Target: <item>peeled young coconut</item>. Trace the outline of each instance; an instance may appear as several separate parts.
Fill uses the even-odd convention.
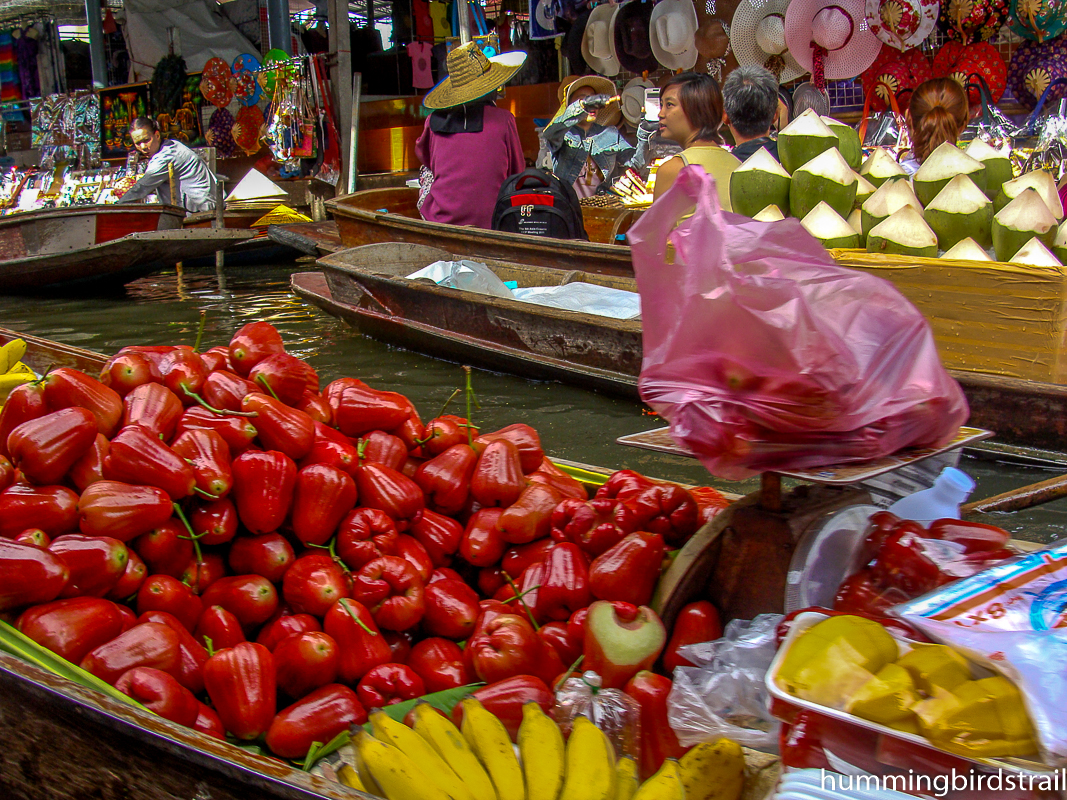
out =
[[[933,258],[937,256],[937,237],[923,219],[919,211],[907,204],[870,230],[867,237],[866,247],[868,252],[886,254],[894,254]]]
[[[786,126],[778,135],[778,152],[781,164],[790,174],[823,152],[837,146],[838,137],[813,110],[808,109]]]
[[[885,148],[880,147],[875,149],[862,165],[858,173],[876,187],[879,187],[888,180],[898,178],[908,178],[908,173]]]
[[[991,200],[996,197],[1002,185],[1013,178],[1013,168],[1008,157],[985,142],[979,139],[973,139],[964,150],[965,154],[985,164],[986,182],[985,193]]]
[[[760,148],[734,171],[730,177],[730,195],[733,212],[753,216],[768,205],[776,205],[780,208],[788,208],[791,177],[765,148]]]
[[[951,180],[924,210],[924,219],[938,237],[940,249],[947,250],[965,238],[972,237],[983,247],[991,245],[991,229],[993,214],[993,202],[965,175],[958,175]]]
[[[779,221],[785,219],[785,216],[777,205],[770,204],[753,216],[753,219],[757,221],[770,222]]]
[[[862,161],[862,146],[857,130],[846,124],[830,117],[822,116],[822,120],[835,134],[838,140],[836,146],[850,167],[855,170],[859,169]]]
[[[863,232],[861,218],[861,210],[857,208],[852,211],[847,219],[847,221],[852,228],[860,235],[860,240],[861,246],[865,241],[865,236]]]
[[[790,192],[790,211],[792,216],[803,219],[821,200],[827,202],[841,217],[845,217],[852,209],[855,199],[857,187],[857,177],[836,148],[831,148],[815,157],[794,172]]]
[[[1060,260],[1036,237],[1030,239],[1022,248],[1011,257],[1010,262],[1033,266],[1062,266]]]
[[[940,257],[946,259],[969,261],[977,261],[992,262],[993,260],[983,248],[971,238],[965,238],[957,243]]]
[[[802,226],[817,239],[828,249],[835,248],[855,248],[859,246],[859,235],[838,213],[825,202],[820,201],[801,221]]]
[[[857,184],[857,189],[856,198],[854,206],[858,208],[878,189],[864,177],[856,172]]]
[[[1057,221],[1062,221],[1064,217],[1064,211],[1055,181],[1048,172],[1038,169],[1024,174],[1003,184],[994,201],[994,208],[997,213],[1027,188],[1031,188],[1036,191]]]
[[[861,206],[862,229],[865,234],[869,234],[872,228],[906,205],[914,208],[922,213],[922,207],[915,195],[909,183],[905,181],[894,180],[882,184]]]
[[[1060,225],[1052,244],[1052,252],[1062,263],[1067,262],[1067,222]]]
[[[1056,220],[1036,191],[1031,188],[1026,188],[994,216],[992,227],[992,241],[997,261],[1006,261],[1033,237],[1037,237],[1047,246],[1052,245],[1057,232]]]
[[[916,196],[924,206],[928,205],[953,177],[962,174],[968,175],[978,188],[984,191],[986,185],[985,168],[982,162],[968,156],[951,143],[945,142],[937,147],[925,160],[913,177],[913,185]]]

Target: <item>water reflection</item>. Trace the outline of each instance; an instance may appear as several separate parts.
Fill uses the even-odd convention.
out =
[[[225,267],[219,271],[212,267],[161,272],[128,285],[124,296],[34,299],[0,296],[0,325],[108,353],[124,345],[194,343],[201,309],[207,312],[203,348],[226,343],[244,323],[262,319],[276,325],[291,352],[310,361],[325,382],[341,376],[356,376],[379,388],[401,391],[411,398],[424,418],[435,416],[464,377],[458,365],[406,351],[363,337],[345,324],[297,298],[288,288],[292,266]],[[590,464],[632,468],[651,475],[693,483],[710,484],[727,491],[746,493],[757,487],[756,480],[734,483],[713,480],[696,462],[681,457],[636,450],[615,444],[616,437],[655,427],[658,421],[640,403],[553,383],[476,370],[475,387],[481,405],[474,418],[488,429],[524,420],[538,429],[546,450],[553,455]],[[1028,511],[988,516],[987,521],[1003,526],[1022,537],[1047,542],[1067,535],[1067,502],[1059,501]],[[977,479],[976,499],[1051,477],[1050,472],[967,458],[961,466]]]

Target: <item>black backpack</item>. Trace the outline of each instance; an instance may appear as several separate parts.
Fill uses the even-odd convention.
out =
[[[584,225],[580,203],[572,186],[564,184],[555,176],[541,169],[531,168],[507,178],[500,190],[492,218],[492,230],[565,239],[577,239],[588,240]]]

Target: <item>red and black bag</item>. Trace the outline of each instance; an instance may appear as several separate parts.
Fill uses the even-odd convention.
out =
[[[507,178],[500,190],[492,218],[492,230],[558,238],[588,240],[584,225],[581,207],[577,195],[572,186],[564,184],[555,176],[538,168],[531,168]]]

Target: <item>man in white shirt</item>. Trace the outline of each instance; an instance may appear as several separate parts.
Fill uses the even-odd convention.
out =
[[[163,140],[155,120],[141,117],[134,120],[129,127],[130,135],[137,150],[149,159],[146,171],[121,197],[120,203],[139,202],[155,191],[162,202],[183,206],[189,213],[215,210],[217,180],[200,157],[189,148],[179,142],[169,139]],[[170,198],[169,168],[173,164],[177,198]]]

